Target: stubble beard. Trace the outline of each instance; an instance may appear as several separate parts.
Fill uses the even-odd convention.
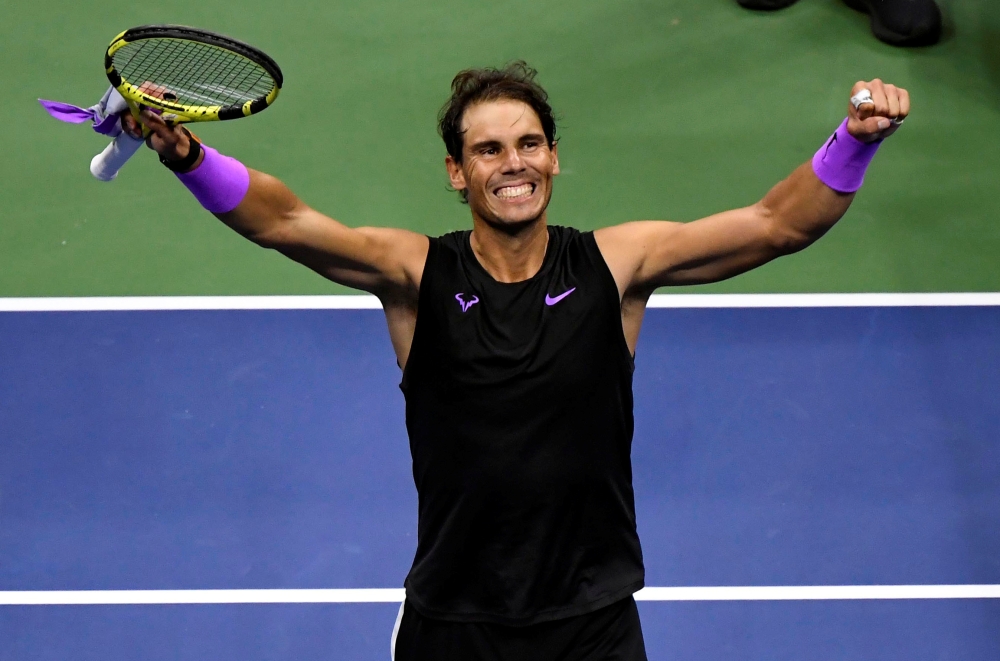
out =
[[[514,219],[504,218],[492,212],[487,204],[479,204],[470,196],[470,207],[474,217],[480,220],[492,229],[513,236],[519,234],[546,218],[546,212],[550,202],[553,189],[549,185],[546,199],[537,213],[526,219]]]

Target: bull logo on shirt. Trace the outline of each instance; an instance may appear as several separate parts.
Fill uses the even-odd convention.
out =
[[[464,293],[459,293],[454,297],[460,304],[463,313],[467,312],[472,306],[479,302],[480,299],[476,295],[472,295],[472,299],[468,301],[464,300]]]

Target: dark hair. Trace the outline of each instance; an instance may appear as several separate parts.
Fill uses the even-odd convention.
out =
[[[463,114],[468,107],[477,103],[504,99],[520,101],[531,107],[539,117],[550,149],[556,144],[556,132],[555,119],[545,91],[535,80],[536,70],[519,60],[508,64],[502,68],[477,68],[463,70],[456,75],[451,83],[452,95],[438,114],[438,129],[448,153],[457,162],[461,164],[464,136],[461,126]],[[467,201],[467,191],[462,190],[462,199]]]

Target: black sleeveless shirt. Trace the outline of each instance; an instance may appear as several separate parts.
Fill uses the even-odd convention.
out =
[[[644,572],[635,521],[630,454],[633,431],[632,360],[623,333],[617,287],[592,234],[563,227],[548,227],[549,239],[543,265],[534,277],[518,283],[497,283],[473,255],[469,230],[432,239],[421,282],[416,329],[401,385],[406,401],[406,420],[419,503],[417,553],[405,584],[408,602],[428,617],[457,621],[483,621],[521,625],[585,614],[628,596],[643,586]]]

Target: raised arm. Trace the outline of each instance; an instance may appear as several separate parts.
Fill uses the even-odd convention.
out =
[[[629,297],[646,298],[656,287],[705,283],[726,279],[757,267],[777,257],[801,250],[825,234],[846,212],[863,177],[864,159],[870,157],[879,142],[895,132],[909,112],[909,98],[906,90],[876,81],[860,82],[854,85],[847,123],[824,146],[813,161],[803,164],[754,205],[713,215],[690,223],[655,221],[634,222],[598,230],[595,236],[618,284],[623,300]],[[854,105],[864,90],[870,90],[871,102]]]
[[[235,208],[215,213],[216,217],[242,235],[261,246],[277,250],[335,282],[376,294],[386,302],[415,305],[417,290],[428,248],[428,241],[425,236],[404,230],[372,227],[350,228],[310,208],[277,179],[264,173],[249,169],[249,186]],[[179,127],[169,127],[156,115],[144,110],[141,120],[151,129],[150,146],[167,162],[181,162],[188,157],[192,146],[188,134]],[[203,165],[206,151],[202,151],[186,171],[193,172]]]

